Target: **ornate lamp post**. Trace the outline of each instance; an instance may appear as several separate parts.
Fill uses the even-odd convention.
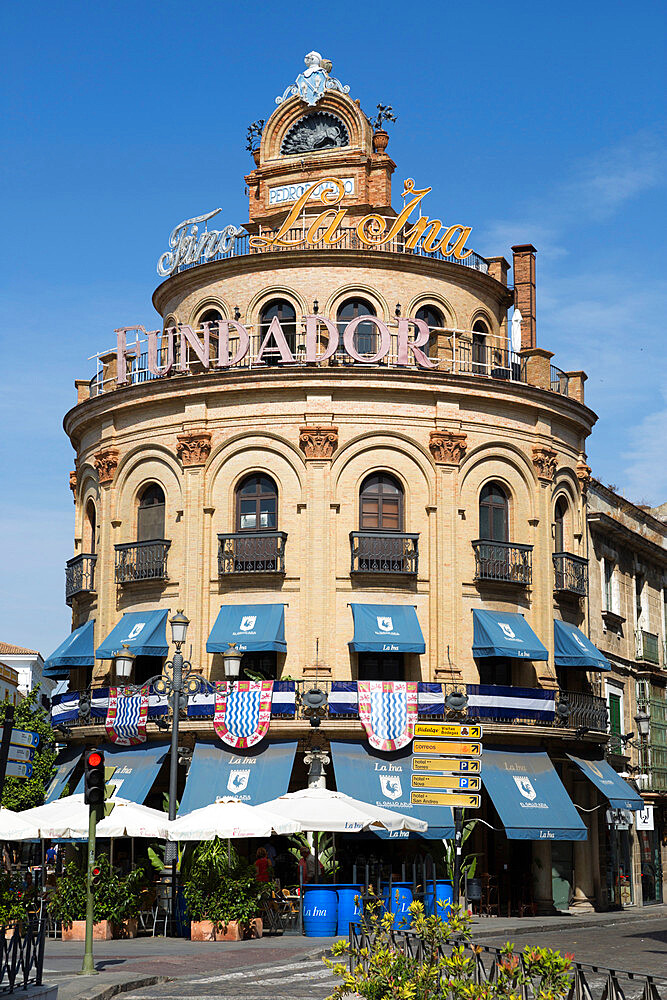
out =
[[[243,654],[238,650],[235,643],[229,643],[228,649],[222,654],[225,677],[230,684],[230,689],[232,689],[235,681],[239,679],[241,662]]]

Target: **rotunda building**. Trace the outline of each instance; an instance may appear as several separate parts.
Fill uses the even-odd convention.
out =
[[[78,399],[63,421],[74,450],[75,543],[65,576],[74,639],[50,664],[55,676],[69,676],[69,690],[56,710],[82,745],[114,733],[108,705],[131,683],[139,688],[162,671],[168,652],[166,618],[182,608],[190,621],[185,652],[204,685],[181,715],[181,736],[194,755],[179,779],[189,808],[270,778],[273,790],[249,794],[257,802],[307,782],[301,750],[322,750],[330,786],[427,817],[434,838],[450,835],[449,786],[482,798],[466,815],[483,817],[471,841],[508,906],[549,910],[560,891],[551,863],[571,889],[564,905],[594,906],[600,891],[600,833],[593,808],[599,794],[572,757],[597,758],[606,739],[606,715],[597,680],[605,663],[587,639],[586,440],[597,417],[584,403],[585,373],[554,367],[551,352],[537,345],[535,247],[513,246],[511,260],[477,255],[471,230],[458,219],[429,217],[435,195],[422,179],[395,184],[382,112],[373,124],[324,59],[312,61],[253,134],[248,221],[242,226],[220,223],[215,212],[176,224],[158,264],[157,330],[121,329],[91,377],[77,381]],[[483,726],[484,761],[466,786],[415,773],[407,727],[449,719]],[[264,733],[225,743],[225,699],[263,686]],[[130,754],[152,751],[158,774],[166,707],[151,693]],[[427,837],[348,844],[350,857],[372,850],[389,866],[434,848]],[[125,644],[135,655],[130,678],[117,675],[114,656]],[[239,682],[225,686],[226,651],[242,655]],[[377,779],[398,774],[398,786]]]

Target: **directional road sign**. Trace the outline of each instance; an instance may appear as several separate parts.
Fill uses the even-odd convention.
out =
[[[443,772],[457,774],[477,774],[481,773],[481,760],[478,758],[463,759],[439,757],[419,756],[413,756],[412,763],[412,769],[416,772]]]
[[[412,788],[419,788],[450,789],[455,790],[479,791],[481,784],[480,776],[441,775],[429,774],[418,774],[412,773]]]
[[[8,761],[6,768],[6,777],[26,778],[31,777],[33,769],[32,763],[28,762],[24,763],[11,761]]]
[[[35,747],[27,747],[10,745],[8,755],[8,760],[13,761],[33,761],[35,754]]]
[[[430,740],[419,740],[415,739],[413,743],[413,754],[440,754],[458,757],[473,756],[480,756],[482,752],[482,742],[474,742]]]
[[[40,738],[39,734],[29,731],[17,729],[13,729],[11,735],[10,742],[12,745],[26,747],[35,747],[39,745]]]
[[[428,723],[416,723],[414,731],[415,737],[431,737],[451,739],[481,740],[483,731],[481,725],[450,724]]]
[[[423,791],[413,790],[411,793],[411,803],[419,805],[440,806],[446,806],[464,808],[480,808],[481,796],[478,794],[472,794],[460,792],[449,792]]]

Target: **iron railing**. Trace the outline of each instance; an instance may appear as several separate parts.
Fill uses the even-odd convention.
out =
[[[369,530],[369,531],[350,531],[351,573],[387,574],[416,576],[418,572],[418,544],[419,534],[410,534]]]
[[[608,723],[607,703],[604,698],[587,692],[576,692],[559,689],[557,696],[557,705],[562,707],[556,711],[561,717],[561,724],[573,729],[586,728],[591,731],[606,732]]]
[[[450,957],[455,947],[463,947],[465,957],[472,960],[472,982],[476,985],[498,982],[503,960],[503,950],[500,946],[479,944],[461,939],[434,947],[409,929],[395,928],[387,935],[386,931],[379,932],[364,924],[363,922],[349,924],[349,967],[351,973],[360,968],[365,974],[370,969],[371,958],[380,942],[386,947],[420,964]],[[567,997],[571,1000],[655,1000],[664,1000],[667,996],[667,978],[630,970],[620,970],[572,960]],[[538,990],[540,985],[535,974],[532,981],[522,954],[516,951],[517,969],[528,982],[517,987],[516,995],[523,1000],[530,1000],[544,994]]]
[[[570,553],[560,552],[553,554],[554,576],[554,589],[559,592],[582,596],[586,596],[588,588],[588,560]]]
[[[523,586],[530,585],[532,581],[532,545],[517,544],[508,542],[504,542],[481,540],[476,540],[472,542],[475,555],[475,581],[490,581],[517,584]]]
[[[149,540],[140,542],[124,543],[115,545],[115,580],[117,584],[125,584],[133,582],[148,580],[167,580],[167,558],[171,540]]]
[[[569,376],[559,368],[553,365],[550,365],[550,382],[551,390],[566,396],[569,395]]]
[[[641,629],[636,629],[636,659],[656,665],[660,665],[659,650],[659,636]]]
[[[32,920],[28,920],[25,924],[19,923],[0,927],[0,993],[10,994],[19,989],[26,990],[31,983],[39,987],[42,983],[46,925],[46,919],[41,915]]]
[[[65,581],[65,593],[66,603],[71,607],[74,597],[79,594],[95,592],[94,573],[97,555],[88,553],[84,553],[71,558],[66,562]]]
[[[287,533],[280,531],[265,531],[263,532],[242,532],[227,534],[218,534],[218,576],[227,576],[233,574],[253,574],[262,573],[285,574],[285,552]]]

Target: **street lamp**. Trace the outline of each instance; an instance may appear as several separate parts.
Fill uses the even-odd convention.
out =
[[[643,739],[649,735],[650,727],[650,716],[644,707],[638,709],[636,716],[634,718],[639,736]]]
[[[644,706],[640,706],[634,718],[636,725],[639,738],[639,757],[640,773],[639,778],[642,782],[642,787],[647,788],[649,780],[648,775],[649,769],[648,765],[649,759],[649,755],[647,752],[647,742],[650,730],[650,715]]]
[[[117,679],[126,680],[131,676],[134,663],[136,656],[129,648],[126,644],[122,644],[122,651],[115,653],[114,658],[115,671]]]
[[[241,662],[243,654],[238,650],[235,643],[229,643],[226,651],[222,654],[225,677],[230,682],[230,688],[233,688],[234,682],[239,679]]]

